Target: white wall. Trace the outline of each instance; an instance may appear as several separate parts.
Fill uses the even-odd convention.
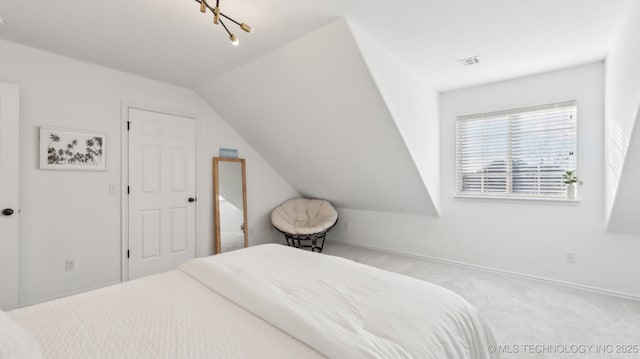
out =
[[[636,274],[640,272],[640,262],[636,259],[640,250],[640,237],[605,234],[604,215],[604,148],[604,67],[602,62],[560,71],[441,94],[441,218],[435,218],[388,213],[347,210],[340,210],[340,226],[328,236],[334,240],[423,255],[536,276],[640,296],[640,282]],[[463,200],[454,198],[455,188],[455,121],[458,116],[560,102],[570,100],[578,100],[578,173],[585,184],[579,188],[581,203],[575,204],[499,200]],[[567,250],[577,252],[577,263],[572,265],[564,262]]]
[[[637,119],[640,115],[640,42],[637,37],[640,32],[640,3],[637,3],[629,15],[628,21],[622,28],[606,60],[606,124],[605,128],[606,138],[605,144],[606,162],[606,213],[610,231],[640,234],[640,223],[637,219],[637,212],[640,208],[640,202],[637,193],[637,184],[640,179],[640,134],[637,123]],[[630,146],[631,140],[635,143]]]
[[[17,84],[21,91],[20,216],[20,301],[22,305],[120,281],[120,195],[109,195],[109,184],[120,184],[120,168],[121,100],[129,101],[198,114],[200,119],[198,155],[198,234],[200,256],[210,254],[213,248],[212,193],[212,157],[217,155],[219,147],[238,148],[241,156],[247,159],[248,208],[250,239],[252,244],[280,239],[276,232],[269,230],[268,213],[273,207],[297,194],[265,161],[204,102],[191,90],[153,81],[0,40],[0,81]],[[42,125],[95,130],[107,133],[107,172],[81,172],[43,171],[38,169],[38,128]],[[65,259],[76,259],[75,272],[65,272]]]

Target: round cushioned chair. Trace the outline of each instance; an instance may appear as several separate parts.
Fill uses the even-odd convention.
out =
[[[328,201],[319,199],[307,199],[300,198],[288,200],[274,209],[271,213],[271,218],[273,226],[284,235],[288,245],[300,248],[309,248],[315,252],[322,252],[326,235],[326,233],[336,225],[338,220],[338,214],[334,207]]]

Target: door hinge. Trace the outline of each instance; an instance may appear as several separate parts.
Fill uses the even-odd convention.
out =
[[[130,131],[130,127],[131,123],[130,121],[127,121],[127,130]]]
[[[127,186],[127,194],[130,194],[130,186]]]
[[[130,258],[130,250],[127,250],[127,258]]]

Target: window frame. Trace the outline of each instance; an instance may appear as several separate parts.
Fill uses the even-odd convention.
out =
[[[512,153],[513,145],[512,119],[508,121],[508,132],[504,132],[509,144],[506,150],[508,156],[505,160],[505,192],[479,191],[478,192],[462,191],[462,178],[464,175],[461,168],[463,159],[461,151],[461,143],[459,143],[459,122],[464,121],[482,119],[489,119],[499,117],[509,117],[514,115],[531,113],[537,111],[557,108],[570,107],[575,107],[574,117],[575,115],[574,138],[572,154],[575,165],[574,169],[578,174],[578,169],[579,157],[578,159],[579,108],[577,100],[567,101],[512,109],[499,111],[459,116],[456,117],[454,134],[455,138],[455,192],[454,197],[463,199],[496,200],[527,200],[557,202],[572,202],[574,203],[581,202],[577,199],[569,200],[564,192],[550,195],[527,193],[513,193],[513,163],[514,161]]]

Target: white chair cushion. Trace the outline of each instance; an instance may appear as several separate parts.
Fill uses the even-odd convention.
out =
[[[13,320],[0,309],[0,358],[5,359],[37,359],[42,357],[40,348],[33,335],[18,323]]]
[[[320,233],[334,225],[338,218],[338,213],[328,201],[317,199],[305,199],[299,198],[289,200],[274,209],[271,213],[271,219],[274,226],[280,230],[287,233],[304,235]]]

